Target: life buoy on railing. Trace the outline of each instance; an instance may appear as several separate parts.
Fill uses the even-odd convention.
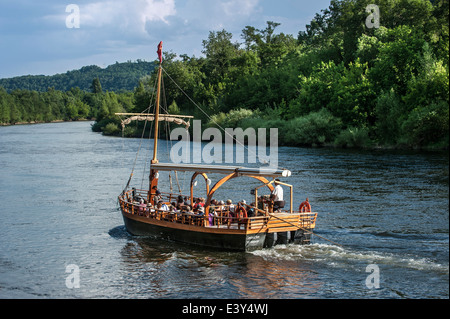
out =
[[[243,220],[241,219],[247,218],[247,212],[245,208],[246,207],[240,206],[236,209],[236,218],[239,220]]]
[[[305,201],[300,204],[299,209],[300,212],[311,212],[311,206],[309,202],[308,197]]]

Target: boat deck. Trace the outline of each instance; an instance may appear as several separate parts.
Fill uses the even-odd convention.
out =
[[[233,216],[227,211],[216,212],[208,216],[188,213],[159,210],[141,206],[138,202],[128,201],[124,198],[120,198],[119,201],[123,213],[143,217],[151,223],[151,220],[191,226],[195,226],[211,230],[217,229],[224,230],[243,230],[249,232],[262,232],[271,233],[293,231],[300,229],[306,229],[310,230],[314,229],[317,216],[317,213],[306,213],[294,212],[296,213],[281,212],[262,214],[257,216],[242,218],[237,218]]]

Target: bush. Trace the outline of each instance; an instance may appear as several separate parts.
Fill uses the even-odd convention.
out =
[[[423,147],[440,144],[445,144],[446,140],[448,148],[449,132],[449,104],[445,101],[440,101],[421,108],[415,108],[410,114],[407,120],[403,123],[402,130],[404,139],[407,144],[417,147]]]
[[[226,114],[222,112],[212,116],[212,120],[207,124],[207,127],[218,127],[218,125],[225,129],[226,128],[232,128],[241,127],[242,121],[251,118],[259,116],[259,111],[255,111],[244,109],[237,110],[232,110]]]
[[[110,122],[112,123],[108,123],[103,129],[103,134],[106,135],[116,135],[121,131],[118,126],[117,124]]]
[[[371,146],[372,142],[370,138],[368,133],[368,129],[364,128],[357,128],[351,127],[341,131],[339,135],[335,138],[334,144],[336,147],[349,148],[366,148]]]
[[[381,143],[386,144],[395,145],[398,141],[400,134],[400,129],[402,121],[407,113],[407,107],[392,89],[390,91],[381,94],[377,99],[375,109],[375,114],[376,120],[374,129],[378,139]]]
[[[333,141],[339,131],[340,131],[342,124],[341,120],[335,117],[326,109],[323,109],[318,112],[313,112],[303,117],[299,117],[291,120],[287,123],[284,131],[281,134],[284,144],[295,146],[320,146]]]

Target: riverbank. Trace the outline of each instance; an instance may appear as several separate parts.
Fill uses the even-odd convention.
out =
[[[339,124],[334,123],[330,120],[321,122],[313,120],[308,124],[308,118],[304,119],[297,118],[290,121],[286,121],[274,119],[269,120],[256,118],[247,118],[236,122],[230,121],[229,117],[227,121],[219,122],[215,121],[215,116],[213,116],[214,122],[210,121],[206,125],[202,125],[195,131],[201,133],[201,139],[196,139],[205,142],[211,142],[213,138],[220,138],[221,142],[225,140],[225,134],[222,128],[228,128],[231,134],[236,133],[243,132],[243,137],[238,142],[248,146],[249,134],[253,132],[257,133],[259,129],[266,129],[266,145],[270,144],[270,128],[278,128],[278,146],[298,147],[307,148],[324,148],[369,150],[436,151],[448,151],[448,142],[443,142],[431,143],[425,146],[417,145],[411,145],[406,143],[390,144],[383,144],[376,141],[371,138],[370,129],[349,128],[343,129],[339,127]],[[101,121],[101,123],[95,122],[92,126],[92,130],[107,136],[138,138],[142,136],[143,123],[127,126],[122,130],[119,120],[113,119]],[[210,130],[207,135],[203,133],[208,129],[217,129],[218,137],[212,137]],[[167,131],[161,129],[159,138],[163,140],[168,140]],[[193,142],[193,133],[195,124],[191,124],[189,131],[189,138]],[[169,125],[168,133],[177,126]],[[257,146],[259,135],[255,134],[255,142]],[[143,137],[148,138],[149,131],[146,131]],[[304,125],[299,125],[300,121]],[[258,126],[250,126],[254,124]]]
[[[84,119],[72,120],[62,120],[44,121],[35,121],[25,122],[7,123],[0,123],[0,126],[5,126],[24,125],[43,124],[48,123],[57,123],[70,122],[89,121],[95,121],[95,119],[86,119],[82,118]]]

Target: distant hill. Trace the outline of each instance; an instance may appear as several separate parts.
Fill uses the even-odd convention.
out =
[[[151,74],[155,67],[154,62],[149,62],[138,60],[134,62],[129,61],[124,63],[117,62],[105,68],[101,68],[94,65],[82,67],[81,69],[69,71],[65,73],[50,76],[40,75],[29,75],[0,79],[0,87],[5,88],[8,92],[18,89],[34,90],[41,92],[46,92],[51,86],[56,90],[67,91],[74,87],[78,87],[82,90],[90,92],[93,79],[99,78],[103,91],[131,91],[138,85],[139,79],[147,75]]]

